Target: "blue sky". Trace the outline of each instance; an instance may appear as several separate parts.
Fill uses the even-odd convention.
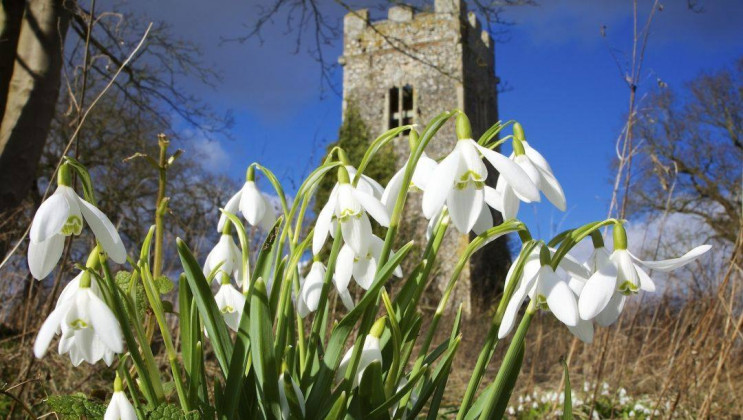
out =
[[[496,73],[512,89],[499,95],[500,118],[519,120],[524,126],[530,143],[545,155],[566,192],[569,210],[564,214],[545,204],[522,207],[521,216],[534,229],[544,234],[605,217],[611,192],[611,161],[627,108],[628,90],[611,52],[625,65],[632,43],[632,2],[615,0],[567,1],[542,1],[539,7],[511,8],[504,16],[517,24],[509,28],[506,40],[496,45]],[[218,69],[224,80],[213,90],[185,81],[188,86],[218,110],[231,110],[235,116],[234,139],[209,142],[195,134],[190,144],[197,150],[209,155],[206,159],[216,172],[224,172],[238,179],[250,162],[257,161],[273,169],[290,193],[320,159],[326,144],[335,139],[341,116],[341,98],[329,91],[321,92],[320,70],[308,52],[310,45],[304,43],[295,54],[296,33],[288,34],[282,18],[267,27],[262,42],[255,38],[245,43],[224,43],[219,40],[244,34],[257,6],[253,3],[228,1],[162,0],[155,2],[127,2],[126,7],[171,24],[175,35],[197,42],[204,51],[203,60]],[[668,1],[653,22],[639,93],[641,97],[656,86],[659,79],[676,89],[699,73],[729,65],[743,53],[743,2],[735,0],[700,1],[703,13],[689,12],[686,1]],[[345,11],[333,2],[327,2],[325,11],[332,22],[340,19]],[[341,53],[339,42],[324,48],[324,55],[334,61]],[[640,0],[640,19],[644,22],[650,3]],[[606,37],[600,37],[601,26],[606,25]],[[338,84],[342,75],[339,70],[334,76]]]

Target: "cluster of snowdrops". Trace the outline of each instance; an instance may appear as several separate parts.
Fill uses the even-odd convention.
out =
[[[547,241],[535,238],[517,217],[520,203],[538,202],[543,194],[556,208],[565,211],[565,195],[546,159],[527,140],[519,123],[497,123],[474,141],[466,114],[457,110],[439,114],[419,132],[412,125],[390,130],[372,142],[357,168],[338,147],[304,180],[290,204],[274,174],[259,164],[249,165],[244,186],[224,205],[217,227],[221,237],[201,265],[181,239],[176,244],[182,267],[178,284],[177,305],[166,305],[158,286],[164,279],[161,222],[151,227],[138,256],[127,252],[122,239],[108,217],[96,208],[93,182],[82,164],[67,157],[57,173],[58,190],[40,205],[31,225],[28,261],[31,274],[40,281],[56,268],[68,236],[80,234],[86,223],[97,240],[79,274],[66,285],[54,309],[39,330],[33,350],[40,359],[59,334],[58,353],[68,354],[73,364],[104,362],[117,370],[105,419],[145,418],[154,407],[176,404],[184,414],[205,418],[414,418],[422,412],[437,413],[460,340],[461,307],[445,340],[433,343],[460,273],[474,253],[500,236],[515,232],[523,244],[507,273],[504,289],[458,411],[457,419],[502,417],[523,361],[525,335],[535,311],[548,310],[584,342],[592,342],[594,324],[608,326],[617,320],[627,300],[642,290],[653,292],[656,286],[646,270],[671,271],[703,255],[710,247],[705,244],[676,259],[643,262],[629,251],[622,220],[606,219],[568,230]],[[445,233],[453,228],[461,234],[475,234],[460,257],[433,314],[424,322],[418,303],[429,281]],[[379,149],[407,132],[412,151],[406,163],[384,187],[362,173]],[[393,250],[408,194],[422,194],[422,213],[429,221],[428,232],[419,240],[421,254],[413,257],[413,241]],[[303,237],[306,212],[322,179],[329,176],[338,180],[309,232]],[[451,141],[436,132],[447,123],[456,124],[457,143],[448,155],[437,161],[424,153],[430,141]],[[481,383],[498,342],[512,335],[494,382]],[[157,325],[170,365],[170,372],[160,372],[151,346]],[[587,261],[577,261],[568,251],[589,236],[595,249]],[[256,172],[264,175],[282,204],[278,210],[256,183]],[[266,235],[261,248],[251,256],[248,227],[259,227]],[[347,310],[340,320],[331,319],[330,309],[337,298]],[[214,358],[222,371],[210,378],[204,359]],[[349,290],[352,279],[364,291],[356,302]],[[514,153],[504,157],[497,147],[510,140]],[[177,331],[170,331],[167,311],[178,315]],[[605,247],[601,229],[612,231],[612,249]],[[386,229],[384,238],[373,234],[371,219]],[[401,261],[416,258],[412,271],[402,273]],[[83,197],[75,191],[73,172],[81,182]],[[501,213],[504,222],[494,226],[493,210]],[[111,263],[131,266],[114,274]],[[157,202],[160,213],[167,204],[167,199]],[[513,133],[497,139],[508,126]],[[485,160],[498,172],[489,174]],[[498,177],[493,189],[488,177]],[[397,282],[392,296],[388,285]]]

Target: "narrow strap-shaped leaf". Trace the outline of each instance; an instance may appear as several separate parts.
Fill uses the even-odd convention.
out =
[[[416,386],[418,382],[428,371],[428,365],[424,365],[424,367],[405,384],[393,393],[384,403],[380,405],[371,412],[369,416],[374,416],[384,411],[385,412],[395,405],[402,397]]]
[[[210,288],[197,261],[184,241],[177,237],[176,241],[179,256],[181,260],[188,284],[193,296],[218,361],[225,376],[229,371],[229,364],[232,356],[233,346],[225,323],[215,301]]]
[[[274,353],[272,325],[265,284],[262,278],[257,278],[253,285],[253,291],[250,301],[250,328],[249,332],[251,353],[253,361],[253,366],[256,377],[256,383],[261,399],[266,418],[281,418],[280,399],[278,385],[278,374],[277,363]]]
[[[439,364],[433,374],[432,379],[423,386],[413,407],[410,411],[405,413],[405,418],[416,418],[421,411],[430,399],[437,387],[441,386],[445,386],[447,380],[450,373],[452,362],[461,341],[461,336],[457,336],[451,343],[444,359]],[[403,410],[397,410],[396,419],[403,413]]]
[[[572,407],[572,394],[568,366],[566,360],[562,359],[561,362],[563,366],[565,379],[564,398],[563,417],[562,415],[563,420],[573,420]]]
[[[229,370],[226,374],[225,393],[225,407],[224,412],[231,418],[235,417],[240,401],[240,397],[243,391],[244,380],[250,347],[250,341],[249,334],[251,325],[249,316],[250,308],[250,301],[246,299],[244,305],[233,349],[232,357],[230,361]]]
[[[344,390],[335,401],[325,419],[326,420],[339,420],[345,416],[346,412],[346,407],[347,395]]]
[[[385,411],[374,411],[375,408],[381,406],[386,400],[382,375],[382,362],[377,360],[373,362],[364,370],[358,390],[357,399],[362,413],[364,417],[373,420],[389,418],[389,414]]]

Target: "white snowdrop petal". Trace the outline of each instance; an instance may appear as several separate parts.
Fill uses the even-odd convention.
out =
[[[334,275],[334,279],[336,286],[339,291],[343,290],[347,290],[352,275],[355,255],[353,250],[348,244],[344,244],[340,251],[336,260],[336,265]]]
[[[635,268],[640,282],[640,289],[650,292],[655,292],[656,288],[655,284],[651,277],[637,264],[635,264]]]
[[[371,195],[357,189],[353,189],[353,194],[356,199],[371,217],[372,216],[381,226],[388,227],[390,222],[390,217],[384,205],[377,199]]]
[[[230,198],[224,207],[224,211],[236,215],[239,210],[239,206],[242,194],[242,190],[240,190]],[[217,228],[218,232],[222,232],[227,220],[228,220],[224,213],[220,212],[220,216]]]
[[[117,230],[106,215],[93,205],[78,197],[78,202],[80,210],[83,216],[93,232],[96,238],[104,250],[113,261],[119,264],[123,264],[126,260],[126,250]]]
[[[659,271],[666,272],[679,268],[689,263],[703,255],[711,249],[711,245],[706,244],[694,248],[682,256],[677,258],[657,261],[644,261],[640,259],[628,252],[632,258],[640,264],[650,269]]]
[[[40,328],[34,344],[34,353],[37,358],[42,358],[45,354],[51,342],[68,312],[75,303],[75,299],[70,299],[51,312]]]
[[[49,237],[46,241],[40,242],[36,242],[30,241],[28,255],[28,263],[30,271],[33,277],[40,280],[48,276],[55,267],[62,255],[65,241],[65,236],[61,235],[54,235]]]
[[[422,207],[424,215],[429,220],[440,211],[454,185],[455,180],[460,168],[460,154],[456,148],[448,156],[441,161],[432,174],[428,187],[424,193],[422,203]]]
[[[266,210],[266,204],[254,181],[246,181],[242,189],[242,193],[239,205],[240,211],[246,219],[251,225],[256,226],[263,217]]]
[[[421,156],[414,171],[412,179],[412,183],[421,190],[425,191],[434,171],[435,171],[437,165],[436,161],[427,156],[424,152]]]
[[[547,267],[542,267],[538,281],[540,289],[546,297],[547,304],[556,318],[568,326],[576,326],[579,320],[578,307],[575,297],[565,281],[561,280],[551,268]]]
[[[40,205],[33,219],[29,234],[31,242],[42,242],[55,235],[59,235],[70,214],[70,207],[64,195],[59,189]]]
[[[589,344],[593,342],[594,330],[593,322],[582,319],[579,319],[578,325],[574,326],[575,327],[568,326],[569,331],[576,336],[585,343]]]
[[[620,293],[615,293],[609,303],[604,310],[595,317],[595,321],[602,327],[607,327],[613,324],[618,318],[621,313],[626,300],[626,296]]]
[[[452,222],[459,232],[463,234],[469,233],[472,228],[475,224],[483,207],[484,199],[484,193],[483,189],[477,189],[469,185],[462,189],[455,188],[451,190],[446,202]]]
[[[608,304],[616,290],[617,274],[617,270],[613,264],[605,264],[589,278],[582,290],[578,301],[580,317],[584,320],[588,320],[592,319],[602,311]]]
[[[548,173],[540,171],[541,178],[540,187],[542,191],[551,203],[561,211],[566,211],[566,199],[562,188],[556,178],[552,175]]]
[[[397,199],[399,193],[402,188],[402,183],[404,176],[405,166],[397,172],[390,180],[382,195],[381,202],[385,207],[389,215],[391,215],[394,209],[394,206]]]
[[[480,235],[488,229],[493,227],[493,220],[491,212],[489,207],[485,204],[483,204],[482,209],[472,229],[475,234]]]
[[[496,152],[481,146],[477,146],[479,150],[483,155],[493,166],[499,173],[499,177],[503,178],[511,188],[518,192],[524,199],[531,201],[539,201],[539,192],[536,185],[517,163]]]
[[[120,325],[110,308],[99,298],[87,290],[82,289],[82,293],[86,293],[90,312],[90,320],[96,335],[108,348],[117,353],[123,352],[123,337]]]
[[[331,197],[323,208],[318,216],[313,234],[313,245],[312,250],[315,255],[319,254],[326,240],[330,230],[332,217],[335,204],[333,199],[333,195],[331,193]]]

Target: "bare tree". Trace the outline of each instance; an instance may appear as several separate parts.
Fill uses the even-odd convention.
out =
[[[660,83],[658,89],[649,96],[644,108],[639,110],[634,130],[639,146],[632,183],[632,193],[627,197],[634,210],[652,214],[665,211],[667,207],[670,212],[699,216],[714,232],[712,236],[732,244],[736,241],[743,220],[741,210],[741,183],[743,155],[743,57],[733,66],[712,72],[703,73],[685,85],[683,89],[673,90]],[[673,195],[671,200],[666,199],[672,189]]]

